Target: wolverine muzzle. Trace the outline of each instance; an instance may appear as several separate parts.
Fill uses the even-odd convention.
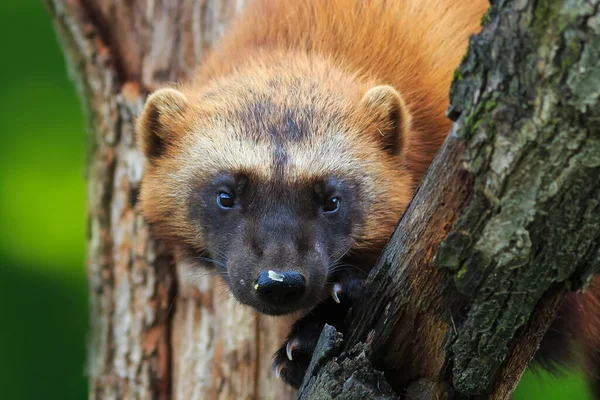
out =
[[[294,271],[277,271],[270,270],[260,272],[254,286],[254,288],[261,300],[277,305],[291,304],[301,299],[306,291],[306,281],[303,275]]]

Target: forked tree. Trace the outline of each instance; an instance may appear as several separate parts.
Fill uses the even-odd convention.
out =
[[[567,292],[584,288],[600,270],[600,0],[496,0],[484,19],[485,29],[472,40],[462,65],[456,73],[448,115],[456,123],[368,281],[363,301],[350,312],[350,329],[342,342],[332,329],[325,330],[299,396],[306,398],[389,398],[393,395],[379,370],[385,370],[388,381],[412,398],[509,398]],[[142,157],[134,142],[134,123],[148,93],[168,83],[186,80],[243,4],[244,0],[45,0],[49,9],[88,117],[88,271],[91,321],[87,370],[91,398],[190,399],[229,398],[283,399],[295,396],[270,372],[271,357],[286,335],[290,320],[263,316],[235,303],[217,276],[192,269],[172,257],[168,248],[154,241],[135,207],[142,172]]]

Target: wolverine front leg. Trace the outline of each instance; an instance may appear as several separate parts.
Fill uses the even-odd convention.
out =
[[[294,323],[286,341],[274,355],[273,369],[275,374],[285,382],[296,389],[300,386],[310,362],[322,329],[326,323],[333,326],[340,332],[345,332],[345,318],[350,308],[359,295],[366,277],[364,271],[359,273],[346,273],[336,276],[331,287],[331,295],[329,299],[319,304],[304,316]]]

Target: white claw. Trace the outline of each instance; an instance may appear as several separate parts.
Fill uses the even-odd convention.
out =
[[[289,340],[286,346],[286,353],[289,360],[292,361],[293,359],[293,354],[292,356],[293,350],[295,350],[299,345],[299,343],[295,340],[291,340],[290,342]]]
[[[341,284],[337,283],[333,285],[331,293],[333,298],[336,303],[341,303],[338,294],[343,292]]]
[[[273,369],[274,371],[274,373],[277,379],[280,379],[281,377],[281,370],[283,369],[283,365],[275,365]]]

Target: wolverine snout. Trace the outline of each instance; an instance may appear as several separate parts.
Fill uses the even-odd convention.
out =
[[[294,271],[277,271],[269,270],[260,272],[254,286],[257,295],[262,301],[276,305],[282,305],[291,304],[301,299],[304,295],[306,291],[306,280],[304,276],[298,272]]]

